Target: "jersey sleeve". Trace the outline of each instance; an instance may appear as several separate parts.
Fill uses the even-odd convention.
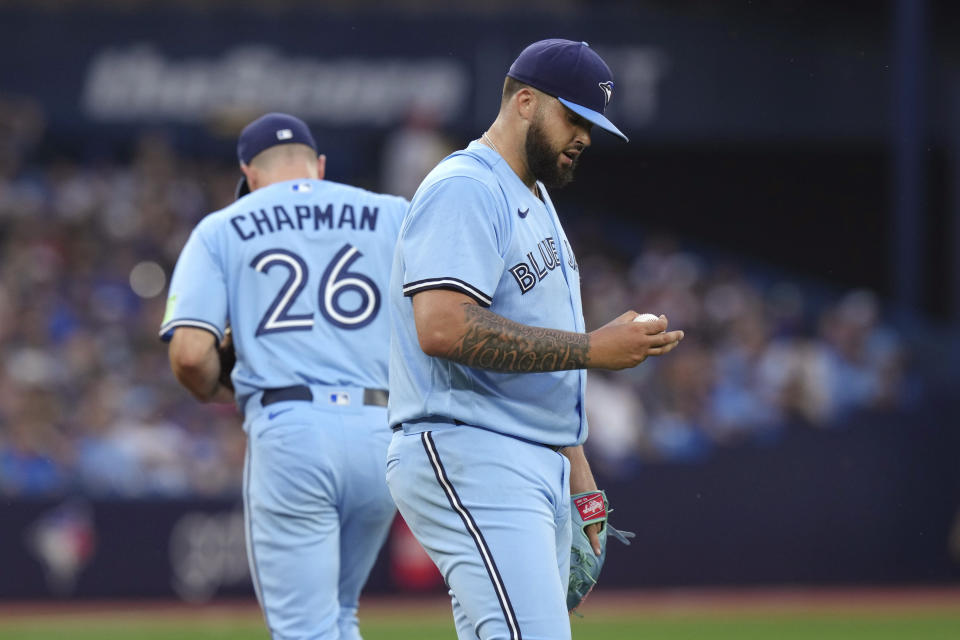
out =
[[[402,269],[403,295],[410,296],[425,290],[442,288],[457,290],[473,298],[483,306],[489,306],[504,269],[500,240],[502,236],[500,206],[490,189],[481,181],[468,177],[453,177],[440,182],[415,199],[399,240],[403,254]]]
[[[165,314],[160,331],[160,339],[169,341],[177,327],[186,326],[204,329],[213,333],[219,343],[223,338],[228,319],[228,298],[224,274],[220,264],[213,255],[200,227],[192,232],[177,261],[171,281]]]

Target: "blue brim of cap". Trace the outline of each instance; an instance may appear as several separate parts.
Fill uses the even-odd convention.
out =
[[[619,137],[629,143],[629,139],[607,118],[603,114],[558,97],[558,100],[565,106],[585,119],[597,126]]]

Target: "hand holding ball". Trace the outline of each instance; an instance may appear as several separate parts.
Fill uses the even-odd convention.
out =
[[[659,321],[659,316],[649,313],[641,313],[636,316],[633,320],[633,322],[641,323],[654,322]],[[663,331],[659,331],[655,333],[663,333]],[[654,335],[652,332],[650,335]]]

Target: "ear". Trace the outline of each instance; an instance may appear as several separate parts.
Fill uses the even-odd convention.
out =
[[[535,91],[528,87],[522,87],[514,96],[517,112],[520,118],[525,121],[532,120],[537,110],[539,97]]]
[[[259,172],[256,168],[246,164],[241,163],[240,168],[246,178],[248,187],[251,192],[255,191],[260,186],[258,181],[259,177]]]
[[[317,159],[317,168],[318,180],[323,180],[325,176],[326,157],[325,154],[320,154]]]

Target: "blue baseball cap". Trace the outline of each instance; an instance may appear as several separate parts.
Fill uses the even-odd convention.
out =
[[[308,146],[316,152],[317,145],[308,127],[302,120],[287,114],[274,112],[265,114],[247,125],[240,134],[237,147],[238,160],[243,164],[249,164],[256,155],[269,148],[282,144],[303,144]],[[237,199],[250,192],[246,179],[242,177],[236,188],[235,195]]]
[[[557,98],[565,106],[593,124],[627,141],[627,137],[604,115],[604,111],[612,96],[614,84],[611,71],[603,59],[585,43],[562,39],[548,39],[533,43],[524,49],[513,63],[506,75]]]

